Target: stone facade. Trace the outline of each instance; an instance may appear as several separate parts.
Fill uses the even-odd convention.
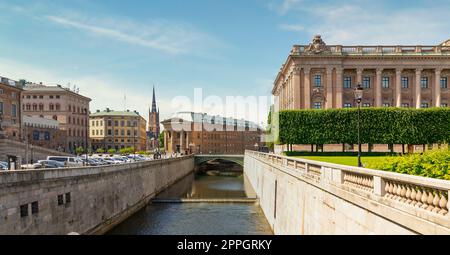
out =
[[[389,235],[396,234],[450,234],[450,204],[447,200],[450,188],[450,181],[441,180],[375,170],[344,166],[308,160],[285,157],[277,155],[246,151],[244,171],[246,176],[257,194],[262,209],[275,234],[299,234],[303,235],[334,234],[356,234],[360,235],[375,234]]]
[[[450,48],[448,41],[438,45],[428,46],[356,46],[326,45],[320,36],[315,36],[312,43],[308,45],[294,45],[291,52],[276,78],[272,94],[277,97],[276,102],[280,110],[289,109],[307,109],[311,108],[324,109],[350,107],[355,107],[354,89],[357,84],[361,84],[364,89],[364,94],[362,102],[362,107],[412,107],[416,108],[437,107],[448,107],[450,103]]]
[[[22,119],[23,131],[22,133],[24,142],[35,146],[39,146],[57,151],[63,151],[66,144],[67,137],[66,136],[66,132],[59,128],[59,122],[55,120],[38,117],[32,117],[24,115]]]
[[[23,164],[29,163],[33,162],[34,163],[38,161],[38,160],[42,160],[46,159],[49,155],[58,156],[58,155],[65,156],[73,156],[73,155],[59,151],[53,150],[38,146],[28,143],[21,142],[4,138],[0,138],[0,161],[7,161],[7,155],[17,156],[19,161]]]
[[[60,85],[54,86],[47,86],[40,84],[27,83],[22,94],[22,109],[24,114],[35,117],[40,117],[57,120],[60,125],[60,129],[66,132],[67,141],[64,147],[64,151],[73,153],[77,147],[81,147],[86,148],[88,144],[88,119],[90,98],[85,97],[74,90],[69,88],[64,88]]]
[[[169,153],[173,153],[177,152],[185,154],[243,154],[245,150],[255,150],[255,146],[258,149],[262,144],[261,140],[262,132],[261,128],[252,122],[228,118],[223,118],[219,116],[210,116],[206,114],[187,112],[181,112],[176,114],[171,118],[163,121],[164,129],[164,137],[165,151]]]
[[[0,135],[6,138],[15,140],[19,141],[21,136],[21,119],[20,98],[20,94],[22,91],[21,85],[19,82],[8,79],[9,78],[0,77]]]
[[[65,235],[72,232],[83,234],[100,234],[104,233],[143,207],[157,194],[175,182],[192,172],[194,167],[194,160],[192,156],[101,167],[55,169],[51,170],[5,171],[0,171],[0,234],[52,234]]]
[[[146,143],[147,139],[146,132],[146,120],[135,111],[115,111],[108,109],[104,111],[98,111],[90,115],[90,123],[89,138],[90,136],[93,152],[101,148],[105,150],[114,149],[117,151],[124,148],[135,148],[136,151],[146,150]]]

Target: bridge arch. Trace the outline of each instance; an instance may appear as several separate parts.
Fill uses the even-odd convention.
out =
[[[196,166],[200,165],[206,162],[213,160],[221,160],[233,162],[243,167],[244,167],[244,155],[195,155],[195,159],[194,161]]]

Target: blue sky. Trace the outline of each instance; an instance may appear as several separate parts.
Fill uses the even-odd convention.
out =
[[[269,96],[273,80],[293,44],[308,44],[314,34],[320,34],[328,44],[427,44],[434,45],[450,38],[448,17],[450,0],[422,1],[330,1],[286,0],[223,0],[105,1],[78,0],[70,1],[4,1],[0,1],[0,75],[15,79],[25,79],[36,82],[42,81],[49,84],[76,84],[82,94],[92,97],[91,110],[111,108],[120,110],[124,108],[124,93],[127,98],[126,107],[143,112],[150,108],[152,84],[156,84],[157,96],[163,118],[177,110],[170,106],[172,97],[182,95],[193,97],[193,88],[203,88],[203,95],[234,96]]]

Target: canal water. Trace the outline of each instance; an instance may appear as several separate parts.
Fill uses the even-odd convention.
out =
[[[150,204],[111,230],[108,234],[115,235],[261,235],[272,234],[270,227],[258,205],[251,203],[150,203]],[[237,176],[211,176],[206,174],[198,175],[191,174],[175,184],[157,196],[158,199],[194,198],[240,198],[255,197],[254,192],[246,179],[242,174]]]

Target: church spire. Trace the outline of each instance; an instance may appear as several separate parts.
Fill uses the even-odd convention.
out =
[[[153,93],[152,104],[152,108],[151,112],[155,112],[157,111],[156,106],[155,90],[155,88],[153,85]]]

